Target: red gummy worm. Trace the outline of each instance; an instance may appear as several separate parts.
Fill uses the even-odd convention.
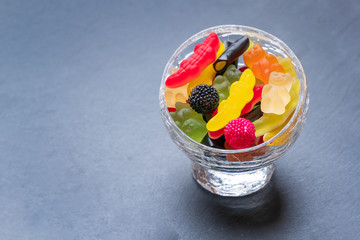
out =
[[[224,128],[221,129],[216,131],[208,131],[208,136],[212,139],[216,139],[220,138],[223,134],[224,132]]]
[[[212,139],[216,139],[220,138],[223,134],[224,132],[224,128],[223,128],[221,129],[220,129],[216,131],[208,131],[208,136]],[[213,117],[217,114],[218,110],[217,109],[212,113],[212,117]]]
[[[256,85],[253,89],[254,95],[251,101],[244,106],[246,107],[243,108],[240,116],[245,114],[251,111],[255,104],[261,100],[262,98],[262,90],[264,86],[263,84],[259,85]]]
[[[197,44],[194,49],[194,53],[187,59],[186,59],[181,62],[179,70],[173,74],[168,77],[165,83],[166,86],[170,88],[176,88],[184,85],[199,76],[205,67],[215,61],[216,57],[216,53],[220,45],[220,41],[218,37],[215,33],[210,33],[203,43]]]

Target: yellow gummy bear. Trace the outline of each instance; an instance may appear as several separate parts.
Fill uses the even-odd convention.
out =
[[[279,87],[285,87],[289,93],[292,85],[292,78],[290,74],[288,73],[272,72],[270,75],[268,84]]]
[[[251,69],[246,69],[242,74],[239,80],[233,83],[230,88],[230,93],[228,98],[220,103],[218,109],[218,113],[214,117],[210,119],[206,126],[209,131],[216,131],[221,129],[226,126],[227,123],[234,119],[238,118],[240,115],[242,110],[247,103],[250,102],[253,97],[254,93],[253,94],[253,89],[255,85],[255,77]]]
[[[296,77],[296,73],[294,67],[290,58],[285,58],[281,56],[278,56],[276,57],[280,65],[284,68],[285,72],[289,73],[291,76],[292,77]]]
[[[269,83],[264,86],[262,92],[261,111],[265,113],[283,114],[285,111],[285,107],[290,101],[290,96],[289,91],[291,87],[292,83],[292,79],[289,73],[271,72],[269,79]]]
[[[180,102],[185,103],[188,98],[187,93],[187,91],[188,83],[178,88],[167,88],[169,87],[165,86],[165,98],[166,104],[168,108],[175,108],[175,106],[176,102]]]
[[[279,115],[283,114],[285,111],[285,106],[289,103],[290,99],[290,97],[289,93],[285,87],[279,87],[267,84],[263,87],[262,94],[261,107],[261,111],[264,113],[271,113]]]
[[[292,81],[293,81],[290,92],[291,99],[289,103],[286,105],[284,113],[280,115],[268,113],[264,113],[262,117],[255,121],[253,123],[255,127],[256,133],[255,131],[255,136],[258,137],[272,131],[283,124],[289,117],[293,112],[295,110],[298,103],[301,85],[299,79],[293,76]]]
[[[188,84],[186,84],[182,86],[177,88],[168,88],[165,84],[165,101],[168,108],[175,108],[175,106],[176,102],[180,102],[185,103],[188,98],[187,92]],[[173,68],[171,69],[170,70],[170,74],[176,73],[175,72],[179,69],[177,68]]]
[[[216,74],[216,72],[213,67],[213,64],[209,64],[201,73],[200,76],[190,82],[189,83],[187,90],[187,95],[189,96],[193,88],[201,84],[212,85],[212,81],[214,78]],[[220,45],[216,55],[216,60],[225,50],[225,46],[220,40]]]

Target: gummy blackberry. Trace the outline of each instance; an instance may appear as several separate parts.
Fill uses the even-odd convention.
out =
[[[189,103],[192,109],[201,114],[206,115],[204,114],[209,114],[216,110],[219,104],[219,95],[215,88],[209,85],[202,84],[197,86],[191,91],[191,92],[189,96]]]

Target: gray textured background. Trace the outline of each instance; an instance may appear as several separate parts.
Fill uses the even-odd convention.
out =
[[[360,220],[360,187],[359,120],[360,116],[359,83],[360,1],[189,1],[45,1],[0,1],[0,240],[29,239],[217,239],[358,239]],[[221,24],[239,24],[260,28],[278,37],[290,46],[303,64],[307,76],[310,93],[310,111],[306,126],[294,147],[277,163],[273,180],[267,188],[250,197],[237,199],[219,198],[201,189],[193,180],[190,173],[190,162],[171,141],[161,121],[158,103],[158,88],[165,64],[179,44],[202,29]]]

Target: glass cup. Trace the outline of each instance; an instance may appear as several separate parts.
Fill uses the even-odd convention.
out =
[[[309,95],[304,71],[300,62],[290,48],[282,41],[270,34],[258,29],[250,27],[237,25],[223,25],[206,29],[194,35],[187,40],[176,50],[167,63],[164,70],[160,87],[159,98],[162,119],[172,139],[176,144],[191,160],[193,177],[202,187],[215,194],[223,196],[244,196],[256,192],[265,186],[271,178],[274,171],[274,162],[280,157],[291,147],[298,137],[303,127],[306,120],[309,106]],[[186,135],[175,123],[170,115],[165,102],[164,91],[165,81],[170,74],[170,68],[179,67],[181,61],[189,57],[193,52],[195,45],[203,41],[211,32],[215,32],[223,43],[228,40],[233,42],[242,35],[246,35],[251,40],[255,43],[260,43],[266,52],[270,53],[276,56],[289,57],[294,65],[297,77],[301,83],[301,87],[298,104],[290,120],[280,132],[266,142],[246,149],[230,150],[213,148],[202,144],[195,141]],[[245,66],[240,56],[238,67]]]

